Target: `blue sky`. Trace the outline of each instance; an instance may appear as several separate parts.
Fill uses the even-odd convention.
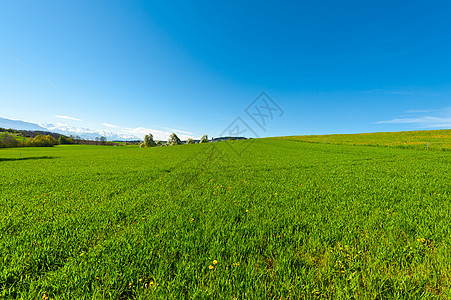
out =
[[[0,4],[0,117],[37,122],[63,123],[71,126],[133,133],[141,136],[149,130],[160,139],[174,130],[184,136],[218,136],[240,117],[241,127],[247,129],[247,136],[265,136],[346,133],[451,128],[451,3],[447,1],[302,1],[285,2],[267,1],[250,2],[232,1],[217,3],[210,1],[38,1],[5,0]],[[257,124],[258,116],[246,113],[246,107],[265,109],[261,99],[252,102],[264,91],[272,100],[266,100],[269,106],[277,105],[280,110],[265,114],[265,125]]]

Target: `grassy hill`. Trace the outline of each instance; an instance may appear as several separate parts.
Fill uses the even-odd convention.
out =
[[[451,129],[445,129],[443,130],[411,131],[403,132],[385,132],[375,133],[353,134],[319,135],[301,136],[279,137],[279,139],[317,143],[349,145],[378,146],[385,147],[408,148],[428,150],[436,150],[451,151]]]
[[[451,157],[449,151],[423,151],[424,147],[369,147],[357,144],[358,136],[346,136],[332,144],[320,137],[304,142],[307,137],[271,138],[152,148],[67,145],[50,148],[23,148],[0,150],[0,167],[5,171],[0,178],[0,294],[2,298],[107,299],[181,299],[192,298],[215,299],[380,299],[405,298],[446,299],[451,297],[451,203],[450,176]],[[449,130],[438,138],[433,131],[429,137],[449,141]],[[397,133],[398,140],[410,139],[411,133]],[[380,136],[373,141],[389,146]]]

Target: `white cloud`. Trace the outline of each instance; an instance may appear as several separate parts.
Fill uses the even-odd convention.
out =
[[[92,129],[86,128],[75,127],[67,124],[61,123],[44,123],[39,125],[49,130],[67,135],[72,135],[79,136],[83,138],[92,140],[97,137],[104,136],[111,140],[134,140],[139,139],[135,135],[123,134],[114,132],[107,130]]]
[[[186,131],[185,131],[172,128],[164,127],[162,127],[173,132],[180,133],[184,134],[191,135],[194,133]]]
[[[391,90],[375,89],[371,89],[373,90],[368,90],[360,91],[360,93],[365,94],[374,94],[393,95],[409,96],[417,94],[413,91],[403,90]]]
[[[81,119],[75,118],[74,117],[66,116],[56,115],[55,117],[63,119],[78,121],[82,121]]]
[[[432,124],[436,123],[451,122],[451,119],[426,116],[425,117],[413,118],[403,118],[395,119],[384,121],[380,121],[377,123],[382,124],[402,124],[423,123]]]
[[[172,133],[172,132],[153,129],[141,127],[136,127],[138,128],[123,128],[122,127],[121,132],[134,135],[143,138],[146,134],[150,133],[154,136],[154,140],[159,140],[166,141]],[[184,134],[180,134],[178,135],[181,140],[185,140],[189,138],[193,138],[193,136],[192,135]]]
[[[42,77],[40,77],[41,79],[42,80],[46,82],[48,84],[54,88],[56,88],[56,87],[53,83],[46,79]]]
[[[420,128],[451,128],[451,108],[444,108],[440,110],[410,110],[406,113],[418,113],[418,114],[430,112],[437,112],[436,116],[427,115],[423,116],[403,118],[397,118],[390,120],[380,121],[376,124],[416,124]]]
[[[15,57],[15,61],[19,64],[23,66],[24,66],[23,62],[20,60],[16,58]]]
[[[115,128],[119,128],[119,126],[107,123],[103,123],[103,125],[108,127]]]
[[[106,136],[111,136],[115,134],[119,136],[130,138],[134,137],[143,139],[145,135],[151,133],[155,140],[159,140],[166,141],[173,132],[177,133],[178,137],[182,140],[186,140],[189,138],[195,138],[191,132],[170,128],[162,127],[169,130],[159,130],[150,128],[140,127],[133,128],[123,127],[105,122],[101,125],[112,128],[111,131],[105,130],[74,127],[67,124],[59,123],[54,123],[52,124],[48,123],[40,124],[44,127],[48,129],[58,130],[67,132],[85,134],[98,134]],[[78,121],[83,121],[80,119],[64,115],[58,115],[55,117],[62,119]]]
[[[405,112],[410,114],[413,113],[427,113],[437,111],[435,110],[419,110],[411,109],[413,110],[409,110]]]

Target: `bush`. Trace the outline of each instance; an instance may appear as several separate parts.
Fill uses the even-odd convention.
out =
[[[186,144],[194,144],[195,143],[193,139],[192,138],[188,138],[186,142]]]
[[[153,139],[153,135],[150,133],[144,137],[144,140],[141,144],[140,142],[140,147],[142,148],[149,147],[153,147],[157,146],[157,144]]]
[[[9,148],[18,147],[20,143],[14,137],[9,135],[5,135],[1,140],[0,138],[0,148]]]
[[[58,140],[58,144],[62,144],[60,145],[67,144],[73,144],[74,142],[72,138],[71,137],[67,138],[66,136],[61,135]]]
[[[65,136],[61,135],[58,140],[58,143],[62,145],[63,144],[67,144],[67,138]]]
[[[207,135],[203,135],[200,140],[200,143],[207,143],[208,141],[208,136]]]
[[[33,138],[30,138],[29,144],[31,145],[29,146],[42,147],[51,147],[56,144],[57,144],[57,141],[53,137],[49,135],[43,136],[39,134]]]
[[[178,145],[182,143],[181,141],[175,133],[172,133],[168,140],[168,145]]]

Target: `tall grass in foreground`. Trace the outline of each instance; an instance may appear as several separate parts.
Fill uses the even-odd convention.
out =
[[[194,298],[257,299],[389,299],[393,298],[446,299],[450,297],[451,277],[450,152],[296,142],[278,139],[263,139],[155,148],[82,146],[78,145],[20,149],[0,150],[0,271],[0,296],[7,299],[168,299]],[[249,146],[239,157],[233,149]]]

